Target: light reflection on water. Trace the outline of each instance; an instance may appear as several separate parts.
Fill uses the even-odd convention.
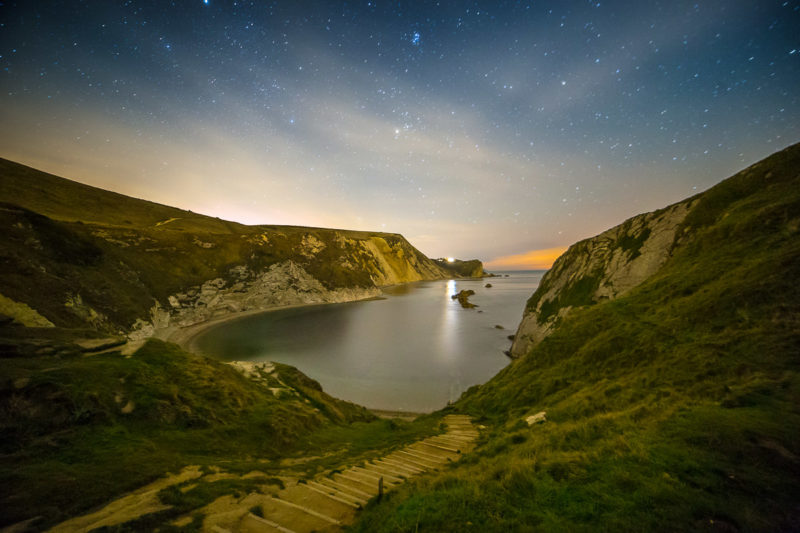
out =
[[[441,300],[441,311],[443,318],[439,323],[438,348],[437,353],[446,358],[451,355],[454,356],[458,349],[452,345],[457,341],[456,334],[458,329],[457,324],[459,310],[457,306],[452,305],[452,296],[457,293],[455,280],[448,280],[445,285],[445,295]]]
[[[321,383],[325,391],[337,397],[375,408],[418,412],[435,410],[458,398],[467,387],[487,381],[509,362],[502,352],[511,346],[507,336],[515,332],[526,301],[534,291],[543,272],[513,272],[510,277],[470,280],[422,282],[386,289],[386,299],[281,310],[248,317],[210,329],[196,340],[196,345],[202,353],[224,360],[278,361],[295,366]],[[472,289],[477,293],[469,299],[479,308],[463,309],[451,296],[463,289]],[[483,287],[488,281],[493,288]]]

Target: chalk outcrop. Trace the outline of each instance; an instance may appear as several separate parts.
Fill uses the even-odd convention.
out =
[[[659,270],[669,257],[679,235],[676,232],[690,210],[694,199],[689,199],[657,211],[632,217],[623,223],[596,236],[574,244],[559,258],[545,275],[536,291],[528,302],[511,349],[511,357],[520,357],[548,335],[563,318],[574,308],[614,299],[636,287]]]
[[[0,313],[27,325],[88,328],[115,335],[128,335],[135,340],[150,336],[160,330],[191,325],[228,314],[291,305],[350,301],[378,296],[381,287],[408,282],[448,278],[454,275],[437,265],[398,234],[289,226],[247,226],[97,189],[0,159],[0,228],[0,255],[4,265],[0,272]]]
[[[129,335],[132,340],[153,336],[157,332],[168,328],[189,326],[233,314],[293,305],[349,302],[378,296],[381,292],[379,288],[348,287],[329,289],[292,260],[273,265],[263,272],[254,272],[245,267],[235,267],[232,271],[236,278],[232,283],[223,278],[217,278],[168,297],[169,306],[163,306],[157,302],[151,310],[149,320],[138,319]]]

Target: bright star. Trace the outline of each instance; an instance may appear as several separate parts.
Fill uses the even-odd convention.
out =
[[[417,46],[420,44],[421,34],[418,32],[414,32],[412,37],[411,42],[413,45]]]

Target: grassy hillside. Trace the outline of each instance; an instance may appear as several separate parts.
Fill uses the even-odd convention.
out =
[[[800,145],[774,155],[698,196],[676,237],[672,257],[650,279],[620,298],[574,309],[546,339],[483,386],[471,388],[453,408],[479,417],[492,428],[478,451],[445,474],[416,482],[369,509],[360,522],[359,531],[599,531],[796,531],[800,522],[800,280]],[[529,427],[524,418],[543,410],[548,421]]]
[[[435,263],[441,267],[457,276],[472,278],[481,277],[485,275],[483,268],[483,264],[479,259],[467,260],[460,260],[456,259],[452,261],[445,259],[436,259]]]
[[[283,226],[247,226],[120,195],[60,178],[5,160],[0,160],[0,281],[0,295],[17,303],[25,304],[57,326],[70,328],[87,326],[110,332],[127,331],[137,319],[147,320],[156,301],[162,308],[170,309],[169,297],[180,292],[198,294],[204,282],[221,278],[229,287],[241,282],[251,282],[272,266],[292,261],[327,289],[366,288],[421,279],[442,278],[448,275],[397,234]]]
[[[17,354],[14,358],[6,349],[1,349],[0,416],[0,527],[38,516],[37,530],[104,503],[113,497],[189,465],[198,465],[206,471],[219,470],[240,474],[256,470],[266,475],[279,471],[281,457],[317,457],[300,463],[298,476],[364,453],[368,450],[411,440],[434,429],[436,422],[432,416],[415,424],[379,420],[363,408],[328,396],[317,383],[291,367],[278,364],[252,372],[248,378],[228,365],[182,351],[177,346],[152,339],[130,358],[114,352],[82,357],[67,342],[50,337],[51,355]],[[236,485],[209,485],[217,488],[195,502],[184,502],[173,512],[161,513],[158,523],[202,505],[223,493],[235,492]],[[30,335],[30,331],[17,333],[17,338]]]

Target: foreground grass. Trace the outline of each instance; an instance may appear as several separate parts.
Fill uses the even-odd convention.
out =
[[[655,276],[621,299],[574,310],[550,336],[484,386],[472,388],[454,407],[487,421],[494,429],[480,449],[443,474],[415,481],[366,511],[355,531],[795,531],[800,523],[800,289],[800,184],[796,169],[800,166],[800,151],[795,147],[701,195],[682,229],[671,259]],[[523,418],[539,411],[547,411],[546,423],[528,427]]]
[[[182,351],[179,347],[152,339],[130,359],[114,353],[83,357],[23,357],[1,358],[0,407],[0,526],[41,515],[38,527],[48,526],[108,501],[112,498],[189,465],[241,474],[257,470],[269,475],[287,470],[281,459],[294,458],[299,477],[362,456],[367,450],[403,443],[435,430],[439,422],[433,418],[415,423],[380,420],[363,408],[327,396],[316,383],[287,365],[278,365],[267,382],[254,382],[227,365]],[[214,484],[199,490],[212,494],[225,489],[224,484]],[[277,396],[264,385],[282,387]],[[177,509],[185,513],[186,502]]]

